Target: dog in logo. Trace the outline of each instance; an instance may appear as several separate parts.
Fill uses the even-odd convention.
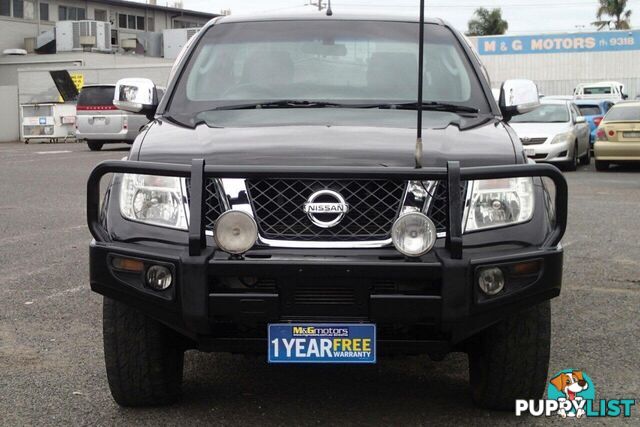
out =
[[[562,402],[581,401],[584,399],[577,394],[588,389],[589,385],[588,382],[584,379],[582,371],[573,371],[566,373],[561,373],[550,380],[550,383],[560,392],[567,396],[558,399],[562,407]],[[571,417],[582,418],[585,414],[585,409],[579,409],[575,412],[568,412],[564,409],[559,409],[558,413],[562,418]]]

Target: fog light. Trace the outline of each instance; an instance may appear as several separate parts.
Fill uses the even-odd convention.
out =
[[[504,275],[501,269],[496,267],[486,268],[480,270],[478,276],[478,284],[483,293],[487,295],[492,296],[496,295],[501,292],[504,288],[505,282]]]
[[[402,215],[397,219],[392,228],[392,240],[396,249],[403,254],[410,257],[419,257],[429,252],[433,247],[436,241],[437,235],[435,224],[426,215],[417,212],[413,212]]]
[[[153,289],[157,291],[162,291],[167,289],[171,286],[172,282],[172,274],[168,267],[157,265],[153,265],[147,270],[146,277],[146,281],[148,286]]]
[[[214,238],[217,245],[226,252],[237,255],[245,253],[253,247],[257,240],[258,231],[257,226],[253,218],[245,212],[234,210],[223,213],[218,219],[214,227]]]

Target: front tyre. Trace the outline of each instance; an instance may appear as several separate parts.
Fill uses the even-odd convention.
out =
[[[550,350],[550,303],[547,301],[539,305],[511,316],[481,333],[472,344],[469,356],[470,381],[474,403],[482,408],[500,410],[513,410],[516,399],[540,399],[543,395],[547,379]]]
[[[568,171],[572,172],[577,170],[578,165],[579,161],[578,156],[578,144],[576,143],[574,147],[573,152],[571,159],[566,162],[565,165],[565,170]]]
[[[184,351],[176,334],[165,326],[134,309],[121,303],[105,297],[103,303],[103,337],[106,368],[109,386],[114,399],[120,406],[147,406],[171,404],[180,398],[183,372]]]

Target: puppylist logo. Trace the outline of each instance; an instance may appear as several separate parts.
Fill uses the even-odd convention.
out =
[[[543,416],[547,417],[554,416],[579,419],[586,417],[631,417],[631,409],[636,403],[634,399],[614,399],[608,400],[602,399],[596,403],[594,384],[590,377],[582,371],[571,369],[560,371],[549,380],[547,392],[548,400],[516,400],[516,417],[526,413],[538,417]]]

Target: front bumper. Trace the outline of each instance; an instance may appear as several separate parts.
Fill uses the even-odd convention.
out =
[[[462,260],[451,260],[442,246],[419,261],[409,261],[391,254],[389,250],[364,250],[357,254],[346,255],[346,251],[327,251],[319,256],[302,252],[259,251],[245,255],[245,259],[232,259],[211,249],[196,257],[189,256],[188,250],[157,248],[136,244],[93,242],[90,250],[92,290],[135,307],[192,339],[201,350],[249,352],[266,351],[267,324],[286,322],[316,323],[369,322],[378,324],[381,349],[406,353],[448,350],[509,314],[560,295],[563,253],[561,249],[507,248],[471,253]],[[537,261],[541,267],[534,275],[510,282],[498,297],[487,299],[477,290],[476,271],[483,266],[503,266],[519,264],[525,261]],[[156,292],[145,287],[143,275],[130,275],[114,269],[112,261],[115,256],[143,260],[146,265],[159,264],[169,266],[174,273],[175,283],[168,291]],[[253,286],[242,285],[240,278],[251,279]]]
[[[191,339],[199,349],[207,351],[266,352],[267,324],[280,322],[325,323],[374,322],[378,327],[378,347],[381,352],[422,353],[442,354],[454,349],[468,338],[510,314],[559,295],[562,278],[562,249],[558,245],[567,225],[567,186],[562,174],[552,165],[524,165],[460,169],[453,161],[447,169],[411,169],[275,168],[205,167],[203,161],[194,161],[193,166],[123,162],[104,162],[93,171],[88,184],[88,223],[94,238],[90,251],[90,280],[93,291],[133,306]],[[460,180],[532,176],[548,177],[555,182],[556,225],[537,246],[513,242],[487,246],[466,244],[461,232],[462,198],[449,195],[449,216],[447,238],[439,240],[434,251],[418,259],[406,259],[393,248],[371,249],[293,249],[257,248],[237,259],[215,248],[205,236],[203,222],[204,181],[212,176],[230,178],[246,176],[276,176],[353,178],[362,177],[447,180],[448,188],[460,188]],[[99,218],[99,181],[104,174],[125,172],[190,177],[192,188],[189,239],[182,246],[148,242],[122,242],[113,238]],[[490,299],[478,291],[476,273],[480,267],[497,266],[509,271],[514,265],[533,260],[540,267],[525,277],[508,275],[505,290]],[[167,291],[153,291],[144,285],[144,272],[131,274],[114,268],[114,256],[141,260],[146,267],[155,264],[165,265],[174,273],[174,284]]]
[[[572,147],[570,143],[566,143],[552,144],[548,142],[540,145],[533,145],[525,146],[525,148],[534,150],[535,154],[529,157],[537,162],[554,163],[563,163],[571,160],[571,155]]]

